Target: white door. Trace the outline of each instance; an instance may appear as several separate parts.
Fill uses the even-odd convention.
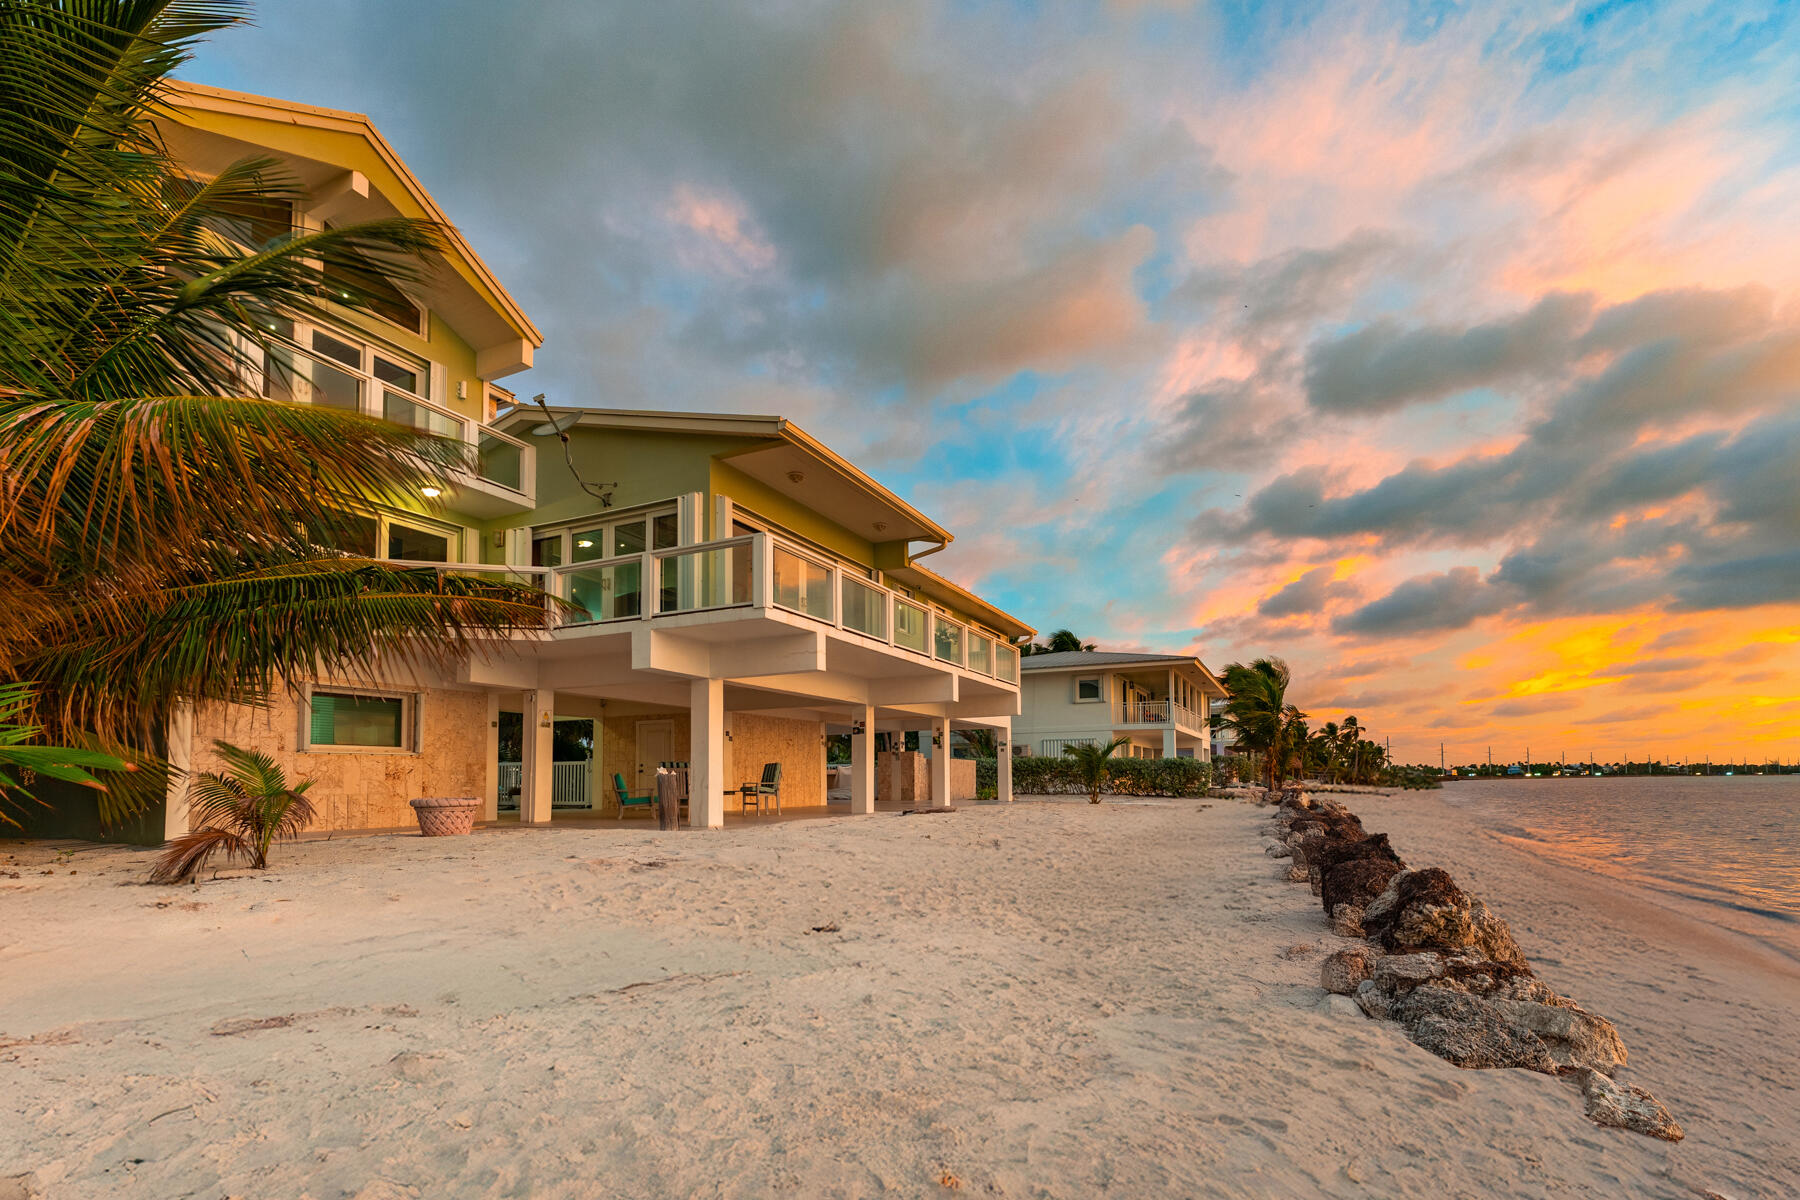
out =
[[[635,787],[637,794],[653,794],[657,769],[662,762],[675,760],[673,722],[669,720],[645,720],[636,722],[637,773]]]

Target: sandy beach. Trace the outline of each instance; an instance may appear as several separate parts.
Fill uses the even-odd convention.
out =
[[[1395,1026],[1323,1013],[1318,962],[1337,945],[1307,888],[1281,881],[1258,836],[1270,812],[1235,801],[982,805],[946,815],[837,818],[673,835],[636,827],[485,831],[470,839],[343,838],[282,848],[273,869],[181,889],[138,886],[150,855],[118,847],[2,846],[0,948],[0,1197],[496,1197],[874,1195],[1365,1197],[1778,1196],[1800,1190],[1800,970],[1794,960],[1473,831],[1433,795],[1343,798],[1415,865],[1443,865],[1505,917],[1547,981],[1616,1022],[1633,1056],[1625,1076],[1656,1091],[1689,1132],[1677,1146],[1588,1124],[1569,1082],[1528,1072],[1464,1072],[1414,1047]]]

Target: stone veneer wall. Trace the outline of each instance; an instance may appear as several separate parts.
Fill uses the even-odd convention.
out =
[[[196,710],[194,729],[194,770],[221,771],[224,766],[212,749],[215,739],[271,754],[293,784],[308,779],[316,781],[306,794],[319,814],[309,829],[316,831],[400,828],[417,826],[409,801],[420,796],[482,796],[485,785],[484,758],[488,742],[486,697],[480,693],[431,688],[404,688],[419,695],[419,744],[417,752],[354,750],[298,750],[302,705],[300,696],[278,693],[263,707],[229,704],[208,704]]]

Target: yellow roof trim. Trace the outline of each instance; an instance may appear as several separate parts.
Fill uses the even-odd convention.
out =
[[[965,588],[913,562],[901,570],[915,573],[925,579],[931,587],[949,593],[953,600],[972,615],[1012,638],[1034,636],[1037,630]]]
[[[543,346],[543,335],[366,115],[287,101],[180,80],[169,80],[166,86],[166,102],[176,111],[191,109],[279,122],[356,135],[367,141],[425,215],[445,229],[450,251],[465,264],[518,334],[537,348]]]

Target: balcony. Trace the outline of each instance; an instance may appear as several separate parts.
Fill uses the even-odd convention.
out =
[[[467,466],[452,472],[445,500],[454,510],[482,519],[528,511],[535,503],[535,450],[525,442],[475,422],[408,389],[425,387],[423,370],[401,370],[374,351],[320,330],[312,330],[314,350],[286,340],[271,352],[262,374],[261,391],[270,399],[357,411],[463,444],[467,449]],[[335,349],[331,354],[317,350],[320,345]]]
[[[1126,702],[1122,706],[1122,725],[1167,726],[1172,722],[1176,728],[1189,733],[1200,734],[1205,732],[1204,718],[1197,712],[1183,705],[1165,699],[1159,700]]]
[[[861,576],[855,569],[819,556],[774,535],[759,533],[693,545],[651,550],[559,567],[550,572],[549,591],[575,605],[575,615],[563,619],[562,632],[647,622],[686,624],[730,618],[795,617],[826,627],[858,645],[928,664],[952,667],[1017,689],[1019,652],[1014,647]]]

